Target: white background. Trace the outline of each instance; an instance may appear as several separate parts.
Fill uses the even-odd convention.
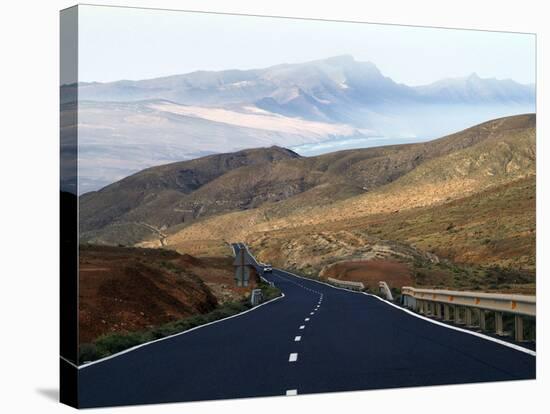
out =
[[[67,412],[73,409],[57,404],[58,364],[58,27],[58,10],[75,4],[70,1],[11,1],[2,3],[0,47],[0,152],[1,156],[0,219],[0,281],[0,411],[7,413],[25,412],[30,413]],[[276,0],[126,1],[96,1],[95,3],[302,17],[530,32],[538,33],[538,111],[537,124],[538,192],[537,207],[538,333],[537,380],[533,381],[329,394],[313,396],[287,397],[118,408],[107,411],[126,412],[244,413],[249,412],[278,413],[282,411],[303,412],[368,412],[477,413],[483,410],[502,413],[540,412],[548,407],[550,384],[550,369],[544,326],[548,310],[545,280],[549,266],[541,246],[548,246],[548,222],[543,211],[548,193],[543,184],[549,180],[548,144],[542,138],[545,130],[543,68],[548,66],[548,51],[544,49],[549,37],[548,11],[544,9],[545,1],[469,1],[380,0],[376,1],[338,0],[333,2]]]

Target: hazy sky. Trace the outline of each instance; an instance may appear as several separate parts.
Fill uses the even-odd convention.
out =
[[[190,72],[196,70],[212,70],[260,68],[282,63],[296,63],[345,54],[353,55],[356,60],[374,62],[386,76],[398,82],[413,85],[429,83],[442,78],[464,76],[474,72],[483,77],[510,78],[522,83],[535,83],[535,35],[523,34],[383,25],[236,16],[170,11],[92,6],[79,6],[79,81],[110,81],[124,79],[135,80]]]

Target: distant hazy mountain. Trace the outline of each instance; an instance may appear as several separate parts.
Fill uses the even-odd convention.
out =
[[[415,90],[422,96],[432,101],[448,103],[453,102],[473,104],[497,103],[504,104],[514,104],[533,103],[535,100],[535,85],[523,85],[509,79],[505,80],[492,79],[482,79],[475,72],[469,76],[462,78],[454,78],[441,80],[428,85],[416,87]]]
[[[96,189],[146,167],[172,161],[189,159],[211,153],[274,145],[297,148],[305,144],[350,140],[352,146],[371,146],[369,139],[374,137],[378,146],[381,138],[390,143],[427,140],[493,118],[534,111],[535,89],[533,85],[523,85],[511,80],[483,79],[474,74],[464,78],[441,80],[425,86],[412,87],[397,83],[382,74],[373,63],[356,61],[352,56],[339,56],[326,59],[298,64],[284,64],[262,69],[249,70],[205,71],[146,80],[79,84],[79,121],[80,193]],[[331,151],[330,145],[324,145],[327,151]]]
[[[373,63],[356,61],[350,56],[339,56],[326,59],[298,64],[284,64],[262,69],[242,71],[232,70],[215,72],[199,71],[187,74],[137,81],[121,81],[106,83],[80,83],[79,96],[80,100],[113,101],[128,101],[162,99],[189,105],[217,106],[232,104],[254,104],[272,111],[276,109],[287,114],[312,119],[322,118],[333,119],[338,112],[338,106],[353,104],[372,104],[376,106],[387,103],[413,102],[425,99],[449,103],[531,103],[534,98],[534,86],[520,84],[511,80],[483,79],[474,74],[464,78],[444,79],[425,86],[411,87],[397,83],[382,74]]]

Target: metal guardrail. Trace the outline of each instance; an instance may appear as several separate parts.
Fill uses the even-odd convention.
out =
[[[330,283],[335,285],[341,287],[354,290],[364,290],[365,288],[363,283],[361,282],[345,281],[332,278],[327,278],[327,279]]]
[[[403,306],[447,321],[451,320],[450,314],[452,309],[454,322],[478,327],[482,330],[486,330],[485,316],[487,311],[495,313],[495,330],[497,335],[505,335],[503,328],[503,314],[512,314],[515,318],[514,332],[516,341],[523,341],[523,317],[536,317],[536,297],[529,295],[508,294],[444,290],[428,289],[421,289],[410,287],[402,287]],[[473,311],[477,314],[477,324],[473,324]],[[460,316],[461,310],[464,310],[464,320]]]
[[[536,316],[536,297],[527,295],[468,292],[445,290],[419,289],[410,287],[402,287],[402,294],[421,299],[437,302],[471,307],[494,311],[504,312],[528,316]]]

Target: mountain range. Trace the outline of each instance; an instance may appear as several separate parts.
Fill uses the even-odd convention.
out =
[[[79,88],[79,100],[112,101],[168,100],[179,104],[213,107],[250,104],[271,112],[314,120],[343,121],[351,117],[339,108],[349,105],[355,106],[392,104],[410,101],[416,102],[475,103],[500,103],[515,104],[533,102],[535,89],[533,85],[522,85],[511,80],[483,79],[474,73],[464,78],[444,79],[425,86],[412,87],[394,82],[391,78],[385,77],[373,63],[356,61],[352,56],[345,55],[298,64],[283,64],[263,69],[249,70],[199,71],[187,74],[137,81],[120,81],[105,83],[80,83]]]
[[[352,56],[337,56],[326,59],[298,64],[283,64],[261,69],[247,70],[203,71],[146,80],[78,84],[79,102],[79,155],[81,162],[80,193],[98,189],[143,168],[172,161],[191,159],[214,153],[274,145],[293,149],[308,144],[352,140],[351,146],[367,147],[383,141],[390,144],[431,139],[496,117],[534,111],[535,85],[523,85],[511,80],[484,79],[474,74],[463,78],[445,79],[426,85],[413,87],[398,83],[383,75],[373,63],[356,61]],[[330,144],[322,151],[332,151]],[[74,84],[63,88],[75,88]]]

